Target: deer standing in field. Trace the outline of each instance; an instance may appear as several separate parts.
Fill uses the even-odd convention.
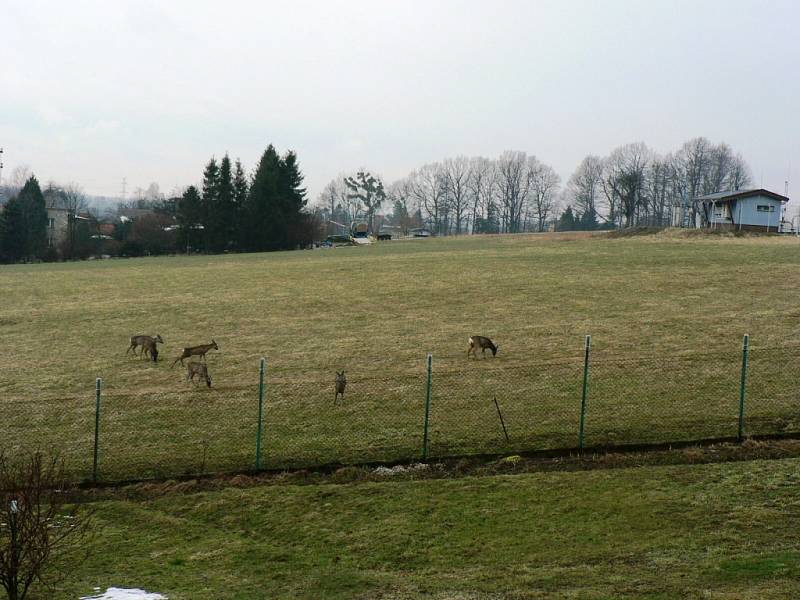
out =
[[[211,388],[212,380],[208,373],[207,366],[206,364],[198,362],[189,362],[187,370],[187,380],[193,382],[197,385],[199,382],[194,382],[195,375],[197,375],[199,380],[205,380],[207,387]]]
[[[150,358],[155,362],[157,362],[158,355],[159,353],[157,347],[156,341],[154,340],[151,342],[147,342],[142,345],[142,349],[141,354],[145,356],[149,354]]]
[[[347,384],[347,382],[344,369],[340,372],[337,371],[336,375],[335,384],[335,398],[334,403],[335,405],[340,394],[343,402],[344,400],[345,389]]]
[[[126,352],[126,356],[132,349],[135,355],[137,346],[141,346],[140,356],[148,352],[150,353],[151,357],[157,356],[158,352],[156,346],[157,343],[164,343],[163,340],[158,333],[155,337],[144,335],[135,335],[130,338],[130,346]],[[154,362],[157,358],[153,358]]]
[[[495,345],[489,337],[479,336],[471,336],[469,339],[469,347],[467,353],[467,357],[468,359],[470,354],[473,354],[477,360],[477,349],[481,349],[483,358],[485,359],[485,351],[487,348],[491,350],[494,357],[499,350],[499,346]]]
[[[184,366],[183,359],[193,356],[200,356],[201,360],[205,361],[205,356],[208,351],[212,349],[219,350],[217,343],[212,339],[211,343],[190,347],[184,347],[181,355],[172,363],[171,368],[175,366],[176,363],[180,361],[181,365]]]

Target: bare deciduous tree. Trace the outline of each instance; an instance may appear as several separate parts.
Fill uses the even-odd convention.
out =
[[[442,167],[449,209],[452,213],[452,226],[456,235],[461,234],[468,206],[468,194],[470,175],[470,160],[464,156],[459,156],[453,159],[445,159]]]
[[[47,459],[38,452],[24,459],[12,461],[0,451],[0,581],[10,600],[24,600],[32,586],[38,584],[49,590],[83,555],[82,548],[91,526],[91,513],[77,504],[67,505],[67,493],[72,487],[65,476],[62,464],[55,459]]]
[[[621,222],[623,217],[625,226],[631,226],[635,224],[637,216],[644,200],[645,175],[651,159],[652,153],[643,142],[621,146],[614,150],[605,162],[603,189],[610,205],[618,209]]]
[[[472,225],[471,229],[474,234],[476,229],[475,224],[483,220],[490,205],[493,202],[496,191],[497,177],[497,170],[494,162],[484,157],[476,157],[470,160],[470,177],[468,183],[469,190],[472,203]]]
[[[530,157],[528,161],[528,175],[530,180],[529,189],[530,201],[532,205],[533,214],[536,219],[536,231],[544,231],[546,222],[555,210],[558,190],[561,180],[553,168],[540,162],[534,157]]]
[[[436,164],[427,164],[410,175],[409,179],[411,193],[421,208],[427,214],[427,219],[433,231],[438,234],[446,233],[444,229],[446,210],[446,186],[440,166]]]
[[[585,157],[577,169],[572,175],[567,183],[566,200],[582,214],[596,215],[601,194],[603,173],[603,160],[596,156],[590,155]]]
[[[502,209],[501,219],[504,231],[515,234],[521,230],[523,210],[528,199],[529,188],[531,180],[528,174],[528,158],[526,152],[516,151],[506,151],[500,157],[497,162],[499,197]]]
[[[338,232],[340,226],[338,225],[341,211],[342,216],[347,216],[347,222],[341,225],[349,225],[353,221],[357,219],[360,214],[361,208],[361,202],[357,198],[352,200],[348,198],[348,189],[344,182],[344,175],[340,174],[326,185],[320,195],[320,203],[328,212],[327,218],[329,221],[326,228],[329,235]]]

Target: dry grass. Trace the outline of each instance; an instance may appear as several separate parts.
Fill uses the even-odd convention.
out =
[[[266,254],[154,258],[0,268],[0,323],[6,345],[0,389],[6,436],[14,447],[54,441],[85,464],[91,454],[94,377],[103,376],[106,393],[103,418],[104,440],[117,440],[104,454],[105,465],[144,463],[134,472],[146,475],[153,456],[142,449],[159,448],[158,456],[190,470],[239,468],[250,463],[256,414],[255,393],[259,356],[269,360],[266,455],[280,464],[295,456],[299,463],[328,459],[390,459],[413,454],[419,449],[425,353],[435,354],[435,403],[432,409],[432,449],[439,452],[489,451],[499,446],[491,394],[497,395],[509,420],[513,448],[575,444],[583,334],[593,334],[593,381],[587,433],[596,444],[658,439],[660,426],[669,416],[668,431],[690,439],[721,428],[735,434],[740,339],[748,331],[753,340],[753,376],[764,389],[754,391],[775,404],[753,404],[754,432],[795,429],[797,391],[787,373],[796,370],[800,245],[794,238],[705,236],[688,238],[672,232],[622,239],[576,234],[473,237],[394,242],[369,247]],[[213,337],[221,347],[207,357],[215,388],[193,388],[170,363],[183,346],[207,342]],[[130,334],[159,332],[166,341],[158,365],[124,355]],[[492,336],[502,347],[496,360],[466,362],[466,337],[475,333]],[[331,414],[334,369],[345,369],[350,381],[346,406]],[[627,414],[639,419],[620,428]],[[795,344],[789,351],[766,348]]]

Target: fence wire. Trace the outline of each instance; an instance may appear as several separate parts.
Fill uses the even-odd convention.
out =
[[[800,346],[751,348],[742,388],[743,350],[625,358],[599,351],[590,355],[585,410],[582,415],[584,356],[527,363],[496,358],[472,359],[449,357],[432,365],[430,397],[424,363],[398,365],[398,373],[377,377],[349,372],[344,397],[336,397],[333,370],[266,371],[263,397],[259,390],[257,370],[250,385],[211,387],[188,384],[181,392],[132,394],[111,385],[101,393],[100,412],[96,414],[94,388],[60,397],[9,397],[0,399],[0,448],[13,455],[40,449],[59,452],[70,475],[77,480],[118,481],[244,471],[256,468],[275,469],[402,461],[485,454],[500,454],[553,450],[680,442],[737,437],[741,435],[800,434]],[[425,431],[425,409],[429,397],[427,427]],[[259,402],[263,408],[259,435]]]

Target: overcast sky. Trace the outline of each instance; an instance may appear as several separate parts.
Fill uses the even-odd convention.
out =
[[[312,200],[332,176],[366,166],[390,181],[427,162],[461,154],[495,156],[507,149],[528,151],[554,167],[565,181],[586,153],[604,155],[623,143],[642,141],[664,154],[695,135],[730,143],[752,166],[755,182],[782,193],[787,175],[791,174],[790,195],[800,198],[800,1],[505,1],[224,2],[74,1],[0,0],[0,146],[5,148],[3,178],[19,164],[28,164],[42,181],[77,182],[90,194],[118,195],[125,176],[129,193],[154,181],[165,191],[199,182],[205,161],[227,152],[251,170],[268,143],[297,151]]]

